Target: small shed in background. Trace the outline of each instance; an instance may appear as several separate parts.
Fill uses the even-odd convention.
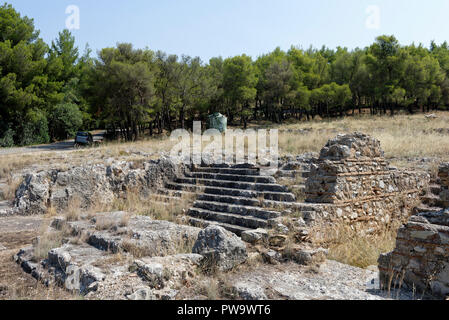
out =
[[[227,117],[218,112],[208,116],[207,125],[207,129],[216,129],[220,131],[221,133],[226,132],[227,128]]]

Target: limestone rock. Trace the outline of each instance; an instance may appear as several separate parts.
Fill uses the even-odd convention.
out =
[[[252,230],[244,231],[241,236],[242,240],[249,243],[254,244],[264,242],[266,242],[268,238],[268,232],[264,229],[259,229],[255,230]]]
[[[268,241],[270,246],[276,247],[280,247],[284,246],[287,240],[287,236],[283,235],[273,235],[269,237]]]
[[[330,140],[322,150],[320,154],[320,159],[328,158],[333,159],[358,158],[376,158],[383,157],[384,154],[380,146],[380,142],[377,140],[363,133],[356,132],[351,134],[338,135],[335,139]]]
[[[283,260],[282,254],[274,250],[268,249],[270,250],[262,251],[261,253],[263,258],[265,262],[271,264],[276,265],[284,261]]]
[[[132,294],[127,296],[128,301],[129,300],[136,301],[145,301],[156,300],[156,296],[154,295],[152,290],[149,288],[141,288]]]
[[[313,249],[298,247],[293,250],[293,258],[295,262],[301,265],[319,265],[325,262],[327,258],[328,254],[328,250],[321,248]]]
[[[233,288],[238,296],[240,298],[244,300],[254,301],[267,300],[267,296],[265,294],[264,289],[257,285],[253,283],[247,282],[237,282],[233,287]]]
[[[13,205],[13,211],[18,214],[25,215],[44,214],[50,205],[61,213],[74,201],[78,202],[81,207],[86,208],[93,204],[109,204],[117,197],[121,197],[130,191],[135,192],[136,190],[143,195],[146,196],[156,189],[162,186],[167,180],[171,180],[183,170],[182,164],[178,166],[169,160],[164,158],[156,161],[148,161],[137,168],[133,162],[118,161],[108,165],[100,164],[83,166],[70,168],[64,171],[58,170],[50,170],[27,174],[16,192],[16,196]]]
[[[160,289],[164,288],[164,268],[162,264],[158,263],[146,263],[137,259],[134,263],[137,269],[137,273],[142,277],[149,283],[151,288]]]
[[[46,172],[43,172],[35,174],[28,174],[16,192],[16,197],[14,201],[14,206],[16,210],[26,215],[37,213],[38,214],[45,213],[47,209],[46,205],[50,192],[50,175]]]
[[[217,266],[220,271],[228,271],[232,269],[236,266],[245,262],[248,256],[245,243],[238,237],[234,234],[217,225],[211,225],[199,233],[198,238],[193,248],[193,253],[202,254],[205,258],[205,263],[211,267]]]

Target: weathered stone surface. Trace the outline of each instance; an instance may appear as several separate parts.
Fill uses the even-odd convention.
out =
[[[249,243],[253,244],[266,242],[269,236],[267,230],[263,229],[255,229],[257,230],[252,230],[244,231],[241,236],[242,240]]]
[[[16,214],[29,215],[45,213],[50,206],[61,212],[73,201],[77,201],[81,207],[87,207],[91,205],[110,204],[114,198],[124,196],[128,192],[138,192],[145,196],[163,185],[165,181],[173,179],[183,168],[166,159],[161,159],[156,161],[150,161],[142,164],[138,167],[132,162],[117,162],[108,166],[101,164],[70,168],[66,171],[51,170],[28,174],[16,192],[13,209]]]
[[[164,269],[161,263],[149,262],[146,263],[137,259],[134,263],[137,269],[139,276],[143,277],[149,284],[151,288],[160,289],[164,288]]]
[[[301,265],[320,265],[326,261],[328,254],[328,250],[321,248],[314,249],[299,247],[299,246],[293,249],[293,260],[297,263]]]
[[[34,174],[28,174],[16,192],[16,197],[14,202],[14,206],[17,211],[24,214],[31,213],[41,213],[47,211],[47,201],[50,195],[49,190],[50,181],[49,180],[49,174],[45,172]]]
[[[229,282],[237,284],[242,282],[248,286],[251,284],[257,287],[265,289],[265,294],[271,299],[306,300],[367,300],[400,299],[413,299],[413,294],[404,292],[398,292],[384,293],[379,291],[376,285],[377,273],[375,272],[346,265],[330,260],[328,260],[320,267],[319,272],[311,272],[309,268],[299,267],[294,264],[286,264],[281,267],[266,264],[262,264],[254,269],[235,274],[231,274]]]
[[[380,146],[380,142],[377,140],[369,136],[362,133],[356,132],[357,133],[350,134],[338,135],[335,139],[331,139],[321,151],[320,155],[320,159],[326,158],[336,160],[334,159],[357,158],[384,158],[384,153]]]
[[[270,249],[269,250],[265,250],[261,252],[262,257],[263,259],[266,263],[276,265],[284,261],[282,254],[274,250]]]
[[[381,255],[379,259],[380,281],[385,289],[397,285],[403,281],[405,285],[411,288],[416,288],[422,292],[429,293],[436,297],[444,297],[449,295],[449,210],[444,210],[437,213],[420,213],[416,216],[412,217],[409,222],[401,227],[398,233],[396,247],[392,252]]]
[[[192,272],[195,266],[199,266],[204,258],[198,254],[178,254],[172,256],[144,258],[134,261],[134,267],[138,275],[147,283],[151,289],[160,290],[171,286],[176,283],[181,283],[190,279],[194,276]]]
[[[267,300],[267,296],[265,294],[264,289],[256,284],[248,282],[237,282],[233,287],[238,297],[244,300],[254,301]]]
[[[445,190],[449,189],[449,161],[448,163],[444,163],[440,165],[438,174],[440,181],[441,185]]]
[[[283,235],[279,235],[277,234],[269,237],[268,241],[270,246],[275,247],[280,247],[284,246],[287,240],[287,236]]]
[[[306,182],[306,188],[307,202],[325,204],[323,208],[313,213],[313,220],[305,216],[307,222],[324,221],[341,221],[352,224],[358,224],[368,229],[380,228],[394,220],[399,221],[406,221],[410,215],[413,205],[419,201],[420,194],[428,188],[430,178],[429,173],[400,171],[391,168],[385,159],[379,141],[362,133],[354,133],[352,134],[340,135],[329,141],[322,151],[318,160],[311,167],[311,171]]]
[[[205,262],[208,266],[212,267],[216,266],[220,271],[227,271],[232,269],[236,266],[245,262],[248,256],[245,243],[238,237],[234,234],[217,225],[211,225],[199,233],[198,238],[193,248],[193,253],[201,254],[205,258]]]
[[[88,244],[100,250],[116,253],[122,251],[128,252],[137,251],[143,256],[162,256],[174,254],[182,247],[196,240],[201,229],[186,225],[181,225],[167,221],[153,220],[149,217],[143,216],[130,216],[125,212],[98,213],[93,219],[73,222],[68,222],[63,218],[55,218],[51,225],[56,229],[61,230],[64,226],[75,235],[84,235]],[[97,223],[103,224],[108,227],[104,230],[98,230]],[[124,217],[127,217],[127,224],[119,227]]]
[[[155,300],[157,299],[153,292],[150,288],[141,288],[132,294],[127,296],[128,301],[129,300],[136,301],[148,301]]]

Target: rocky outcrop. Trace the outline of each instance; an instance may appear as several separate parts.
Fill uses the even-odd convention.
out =
[[[265,293],[263,288],[253,283],[240,281],[233,286],[233,290],[234,290],[237,296],[243,300],[254,301],[266,300],[268,299]]]
[[[125,196],[128,191],[136,192],[147,195],[163,185],[167,181],[173,179],[183,168],[174,164],[170,160],[162,159],[155,161],[150,161],[139,164],[131,162],[116,162],[109,165],[97,165],[71,168],[66,171],[53,170],[27,174],[16,193],[13,210],[17,214],[26,215],[41,214],[46,212],[48,208],[53,207],[59,212],[67,208],[72,201],[76,201],[82,207],[86,208],[94,204],[98,205],[111,203],[114,198]]]
[[[90,219],[72,222],[67,221],[63,218],[56,218],[51,225],[58,230],[65,230],[71,234],[79,236],[85,239],[88,244],[100,250],[116,253],[122,251],[136,253],[142,256],[162,256],[174,254],[185,246],[187,251],[189,243],[191,246],[196,240],[201,229],[190,226],[177,224],[166,221],[158,220],[153,220],[149,217],[143,216],[131,216],[125,226],[123,222],[129,213],[123,212],[114,212],[112,213],[98,213],[94,218]]]
[[[92,219],[85,218],[78,221],[67,221],[63,218],[56,218],[51,224],[50,233],[62,235],[62,245],[55,242],[55,248],[45,249],[53,243],[42,237],[35,240],[34,245],[23,249],[14,257],[23,270],[46,285],[55,284],[75,293],[94,299],[131,299],[135,300],[158,299],[173,299],[177,293],[174,289],[193,278],[195,266],[199,266],[203,259],[202,255],[189,253],[201,230],[190,226],[179,225],[165,221],[157,221],[141,216],[131,216],[126,226],[122,224],[124,212],[98,214]],[[129,292],[128,283],[133,283],[132,288],[141,288],[137,291]],[[106,228],[104,223],[96,224],[102,219],[110,219]],[[44,258],[37,256],[36,252],[44,253],[49,250]]]
[[[96,291],[98,282],[105,280],[105,274],[98,268],[92,265],[93,261],[97,261],[104,258],[105,254],[87,245],[77,246],[67,244],[59,248],[52,249],[48,254],[48,258],[39,263],[35,263],[34,252],[32,247],[26,248],[20,251],[15,257],[16,262],[21,265],[23,269],[37,279],[48,285],[54,283],[64,286],[67,290],[79,293],[85,295],[92,291]]]
[[[211,225],[200,232],[197,240],[193,248],[193,253],[201,254],[205,258],[204,261],[205,267],[210,268],[217,268],[221,271],[229,271],[238,265],[243,263],[247,260],[248,256],[245,243],[237,236],[221,227],[216,225]]]

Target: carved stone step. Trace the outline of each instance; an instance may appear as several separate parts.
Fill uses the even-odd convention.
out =
[[[288,189],[284,186],[276,184],[268,184],[256,183],[233,181],[212,180],[207,179],[189,178],[177,178],[176,182],[184,184],[188,184],[206,186],[211,186],[216,187],[237,189],[258,191],[283,192],[288,192]]]
[[[212,211],[235,214],[243,216],[252,216],[257,218],[266,220],[276,218],[282,215],[276,211],[271,211],[263,208],[251,206],[234,205],[226,203],[215,202],[199,201],[195,201],[194,206],[195,208],[199,208]]]
[[[235,168],[229,168],[207,167],[194,167],[193,169],[192,167],[192,172],[214,173],[219,174],[223,174],[240,175],[240,176],[244,175],[255,176],[259,175],[260,171],[259,169],[255,169]]]
[[[294,195],[292,193],[284,192],[263,192],[251,190],[246,190],[240,189],[219,187],[194,185],[191,184],[175,183],[170,182],[166,184],[166,188],[173,190],[193,192],[196,193],[202,193],[214,195],[219,195],[240,197],[253,198],[262,198],[268,200],[280,201],[293,202],[296,200]]]
[[[268,226],[267,220],[261,219],[256,218],[251,216],[244,216],[237,214],[218,212],[203,209],[199,208],[191,208],[188,213],[190,217],[203,219],[204,220],[212,221],[229,224],[251,229],[264,228]]]
[[[222,223],[211,221],[209,221],[197,218],[192,218],[192,216],[189,220],[191,225],[195,226],[196,227],[205,228],[212,224],[220,226],[229,231],[234,233],[239,236],[245,231],[253,230],[251,228],[247,228],[235,225],[228,224],[226,223]]]
[[[224,174],[220,173],[216,173],[194,172],[190,172],[185,174],[187,178],[205,179],[209,180],[232,181],[248,182],[252,183],[271,184],[277,183],[274,177],[270,177],[251,175]]]

